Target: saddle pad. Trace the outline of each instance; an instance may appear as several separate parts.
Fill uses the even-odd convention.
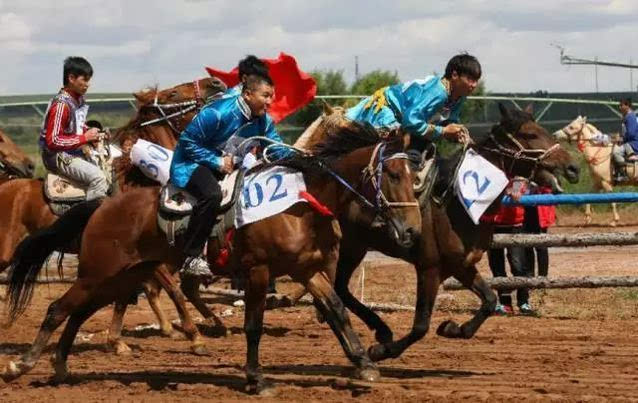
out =
[[[132,164],[137,167],[148,177],[164,185],[168,182],[170,175],[170,167],[173,155],[173,151],[142,139],[138,139],[132,148],[130,156]]]
[[[185,190],[177,187],[170,183],[162,187],[160,194],[160,209],[165,212],[180,215],[186,215],[191,214],[193,207],[197,200]],[[235,184],[238,179],[240,171],[236,170],[230,174],[225,176],[223,180],[219,182],[222,193],[222,199],[219,211],[224,211],[229,207],[228,204],[232,202],[235,189]]]
[[[46,197],[53,202],[60,202],[69,203],[86,200],[86,193],[84,189],[82,189],[80,185],[68,179],[52,173],[48,173],[44,182],[44,192]]]
[[[235,206],[236,210],[235,224],[236,228],[264,219],[282,212],[298,202],[306,202],[299,194],[306,191],[306,188],[302,173],[285,167],[273,166],[245,177],[238,202]]]

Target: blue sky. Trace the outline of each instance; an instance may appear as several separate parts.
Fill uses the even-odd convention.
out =
[[[525,92],[539,90],[579,92],[595,90],[594,66],[564,66],[559,63],[559,52],[551,43],[562,44],[568,54],[576,57],[628,63],[631,57],[638,65],[638,0],[539,0],[535,1],[495,0],[454,0],[435,2],[418,0],[370,1],[316,0],[312,2],[298,0],[258,1],[196,0],[192,1],[74,0],[39,1],[31,0],[0,0],[0,61],[3,73],[0,79],[0,95],[54,92],[60,85],[62,60],[69,55],[80,55],[89,59],[95,68],[92,92],[131,92],[150,85],[168,86],[205,76],[204,65],[231,69],[244,55],[252,53],[262,57],[275,57],[280,50],[294,55],[303,69],[342,69],[348,81],[354,78],[354,56],[358,55],[361,73],[377,69],[396,70],[403,81],[443,71],[447,59],[459,51],[467,51],[477,56],[483,65],[486,88],[491,91]],[[625,69],[600,67],[598,77],[600,91],[630,91],[630,73]],[[638,85],[638,70],[634,70],[633,89]]]

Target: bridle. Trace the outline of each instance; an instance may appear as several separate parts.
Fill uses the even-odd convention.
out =
[[[500,168],[506,172],[512,172],[515,164],[521,161],[532,164],[532,169],[530,175],[524,179],[531,180],[536,173],[538,167],[543,167],[550,168],[543,163],[548,157],[560,148],[560,144],[557,143],[547,149],[533,149],[525,148],[510,132],[505,132],[505,136],[516,146],[516,149],[509,148],[501,144],[491,132],[488,139],[494,146],[493,148],[485,145],[480,146],[481,149],[500,156]],[[509,168],[506,168],[506,159],[510,159]]]
[[[362,179],[361,186],[365,186],[369,181],[375,194],[374,202],[372,201],[354,188],[344,179],[327,166],[321,161],[318,162],[321,168],[330,174],[341,184],[347,189],[357,196],[357,199],[365,206],[374,210],[378,213],[387,213],[389,209],[395,208],[412,207],[420,208],[417,201],[411,202],[392,202],[388,200],[383,191],[381,186],[382,182],[383,166],[384,162],[395,159],[403,159],[408,160],[408,156],[405,152],[394,153],[386,157],[383,155],[388,142],[383,141],[377,144],[374,149],[368,164],[362,171]],[[377,162],[375,166],[375,158]]]
[[[195,89],[195,99],[177,103],[160,104],[158,101],[158,91],[156,91],[153,104],[147,105],[143,105],[142,108],[154,108],[161,116],[151,120],[140,123],[139,126],[143,127],[162,122],[166,122],[169,126],[176,134],[180,134],[180,132],[174,125],[171,119],[182,116],[192,111],[201,109],[205,104],[220,96],[218,92],[206,98],[203,97],[200,84],[203,79],[199,79],[192,82]],[[171,111],[177,109],[177,110],[167,114],[167,111]]]

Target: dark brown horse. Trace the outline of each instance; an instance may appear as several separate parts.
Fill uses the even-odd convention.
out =
[[[339,251],[340,231],[336,217],[346,217],[362,226],[370,226],[381,215],[394,241],[409,247],[411,237],[418,237],[420,216],[412,190],[412,176],[403,149],[403,138],[384,142],[373,129],[353,124],[359,130],[330,136],[313,157],[293,158],[280,163],[303,170],[308,191],[335,215],[322,215],[308,203],[297,203],[283,212],[240,228],[235,234],[236,266],[243,270],[247,279],[245,328],[248,345],[246,372],[249,385],[257,390],[265,386],[258,363],[258,347],[263,325],[263,312],[269,276],[289,275],[309,290],[315,299],[316,306],[324,315],[362,379],[375,380],[379,375],[352,329],[342,304],[332,288]],[[77,281],[61,298],[51,304],[34,344],[19,360],[8,364],[3,375],[4,380],[15,379],[34,367],[53,331],[69,317],[68,322],[58,344],[54,366],[57,377],[63,379],[68,375],[66,363],[69,350],[81,325],[99,309],[115,300],[125,300],[139,283],[151,277],[160,262],[175,270],[185,258],[179,247],[171,247],[157,226],[158,188],[142,188],[123,193],[105,201],[93,214],[83,232]],[[34,257],[34,251],[51,250],[45,239],[30,238],[32,247],[17,252],[10,274],[9,300],[10,315],[13,320],[26,307],[35,277],[41,268],[44,256]],[[209,251],[209,261],[216,259]],[[116,220],[125,215],[127,220]]]
[[[12,179],[21,178],[32,178],[35,171],[35,164],[12,140],[7,134],[0,130],[0,184]]]
[[[475,265],[481,258],[491,242],[493,225],[482,222],[475,226],[454,194],[441,204],[428,199],[421,202],[422,224],[422,240],[407,254],[397,250],[388,243],[385,236],[346,222],[342,222],[343,239],[341,243],[335,288],[345,306],[364,321],[370,329],[375,330],[378,343],[369,348],[370,358],[376,361],[398,356],[413,343],[424,337],[429,328],[432,311],[440,284],[449,277],[454,277],[478,296],[483,304],[472,319],[460,326],[452,321],[446,321],[439,326],[437,334],[450,338],[469,338],[473,336],[485,319],[493,313],[496,303],[496,296],[478,272]],[[500,104],[501,122],[492,128],[485,138],[477,139],[476,151],[506,172],[510,177],[523,176],[542,184],[552,185],[560,173],[573,182],[578,180],[579,168],[566,151],[560,147],[549,133],[534,121],[530,111],[509,110]],[[417,281],[417,299],[413,327],[409,334],[394,342],[392,332],[379,316],[356,299],[348,288],[350,278],[369,248],[373,248],[391,256],[402,258],[415,266]],[[455,164],[459,160],[458,155],[450,161],[444,165],[453,167],[441,175],[438,187],[445,187],[450,183]],[[302,143],[294,144],[300,148],[321,140],[321,133],[309,132]],[[500,197],[487,212],[495,211],[500,203]],[[338,122],[344,120],[329,114],[328,119]],[[304,294],[302,289],[296,297]]]

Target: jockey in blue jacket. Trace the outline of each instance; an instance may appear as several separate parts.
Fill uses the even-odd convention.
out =
[[[184,267],[189,273],[198,274],[208,273],[208,264],[201,256],[203,248],[213,226],[215,214],[222,200],[222,191],[217,181],[234,169],[232,147],[240,139],[258,136],[265,136],[277,142],[281,140],[267,111],[273,99],[274,90],[272,81],[267,74],[255,74],[245,77],[241,95],[224,97],[205,106],[195,117],[182,133],[177,144],[171,164],[170,175],[173,184],[186,190],[197,199],[187,230],[183,238],[183,250],[187,257]]]
[[[466,54],[459,54],[450,59],[446,67],[444,76],[430,76],[420,80],[416,80],[383,88],[371,96],[365,98],[355,106],[347,111],[346,116],[354,120],[367,122],[378,128],[392,129],[399,127],[411,135],[411,147],[423,150],[425,142],[437,139],[442,136],[446,138],[467,141],[464,127],[458,124],[461,108],[466,97],[474,91],[481,76],[481,67],[476,57]],[[432,121],[438,112],[440,118],[436,122]]]
[[[628,180],[624,167],[626,166],[626,162],[625,158],[633,154],[638,153],[638,118],[632,109],[632,100],[629,98],[620,99],[619,105],[619,109],[622,115],[622,144],[615,145],[613,149],[613,158],[617,168],[615,174],[614,180],[617,182],[622,182]]]

